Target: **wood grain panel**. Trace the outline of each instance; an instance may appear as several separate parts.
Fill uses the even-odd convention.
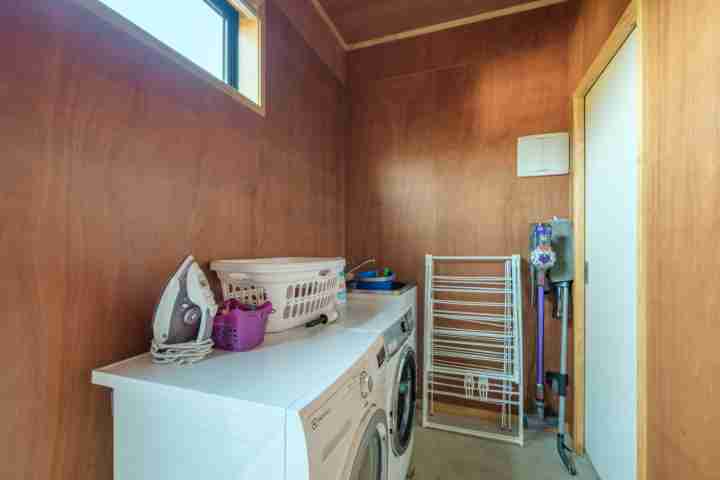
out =
[[[299,31],[305,40],[316,52],[341,82],[345,83],[347,75],[347,64],[346,59],[347,55],[344,48],[324,20],[313,6],[310,0],[272,0],[287,17],[295,28]]]
[[[720,420],[714,405],[720,380],[720,357],[718,353],[720,297],[720,257],[717,253],[717,239],[719,234],[720,178],[720,34],[720,3],[710,0],[660,2],[645,0],[641,2],[641,25],[643,30],[644,72],[646,89],[644,147],[646,161],[645,180],[647,195],[643,215],[649,259],[647,267],[648,368],[647,389],[647,479],[666,480],[681,478],[707,480],[720,478],[720,464],[716,446]]]
[[[488,255],[527,254],[530,223],[553,215],[568,216],[569,177],[516,178],[515,165],[516,140],[518,136],[568,130],[567,42],[568,6],[561,5],[350,53],[349,61],[352,111],[348,184],[347,253],[352,262],[371,256],[396,270],[401,278],[417,280],[423,292],[424,255]],[[526,335],[526,378],[531,379],[534,335]],[[560,345],[549,340],[547,354],[548,367],[557,368]],[[525,310],[526,332],[535,331],[534,314],[527,304]],[[548,338],[559,339],[559,322],[549,321]]]
[[[320,0],[320,2],[348,44],[360,42],[401,32],[446,22],[528,3],[531,0],[416,0],[409,2],[405,0],[377,0],[369,1],[343,0]]]
[[[571,3],[574,10],[571,20],[569,55],[570,63],[569,76],[570,96],[574,92],[586,71],[590,66],[613,29],[618,22],[630,3],[630,0],[576,0]]]
[[[192,251],[204,266],[212,258],[272,255],[342,255],[344,251],[344,148],[347,114],[344,88],[273,3],[268,4],[269,108],[265,119],[71,2],[40,0],[3,2],[0,59],[0,138],[3,170],[0,179],[0,261],[5,269],[0,282],[0,300],[5,307],[0,329],[8,344],[0,350],[0,479],[112,479],[112,431],[109,391],[90,385],[90,369],[148,350],[152,310],[164,283],[183,256]]]

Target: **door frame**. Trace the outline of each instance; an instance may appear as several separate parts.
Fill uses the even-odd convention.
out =
[[[640,55],[639,61],[641,79],[644,75],[641,0],[632,0],[572,95],[572,177],[571,204],[575,241],[575,261],[576,279],[573,283],[574,357],[574,405],[573,428],[574,449],[579,454],[584,454],[585,448],[585,265],[586,258],[585,245],[585,100],[587,95],[633,31],[637,31],[639,35]],[[641,113],[638,123],[640,135],[638,158],[638,214],[637,297],[636,301],[637,323],[637,463],[638,480],[647,480],[646,426],[647,412],[647,369],[646,274],[647,243],[643,217],[645,194],[644,140],[643,135],[644,121]],[[640,112],[644,111],[642,90],[643,80],[639,84],[640,100]]]

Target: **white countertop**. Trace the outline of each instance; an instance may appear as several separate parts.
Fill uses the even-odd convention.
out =
[[[381,333],[385,331],[411,306],[416,294],[416,289],[414,288],[400,296],[384,295],[348,294],[348,303],[339,307],[340,317],[337,322],[342,326],[358,331]]]
[[[310,328],[300,327],[282,333],[266,335],[264,343],[252,351],[235,353],[216,349],[207,359],[190,366],[158,365],[153,363],[148,353],[93,371],[92,383],[118,389],[129,385],[148,387],[158,386],[175,388],[287,409],[296,401],[316,392],[320,393],[330,386],[368,350],[372,344],[403,308],[405,300],[401,297],[364,295],[360,298],[350,295],[347,305],[340,307],[340,320],[335,324]],[[347,327],[362,327],[353,330]]]

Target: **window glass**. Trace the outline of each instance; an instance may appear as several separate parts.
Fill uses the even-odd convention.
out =
[[[226,81],[224,69],[225,31],[225,18],[217,11],[203,0],[185,0],[181,1],[161,0],[99,0],[103,3],[179,53],[219,79]]]

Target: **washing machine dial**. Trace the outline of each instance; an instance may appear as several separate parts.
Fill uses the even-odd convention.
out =
[[[363,371],[360,375],[361,395],[363,399],[367,398],[373,390],[373,378],[369,375],[367,371]]]

